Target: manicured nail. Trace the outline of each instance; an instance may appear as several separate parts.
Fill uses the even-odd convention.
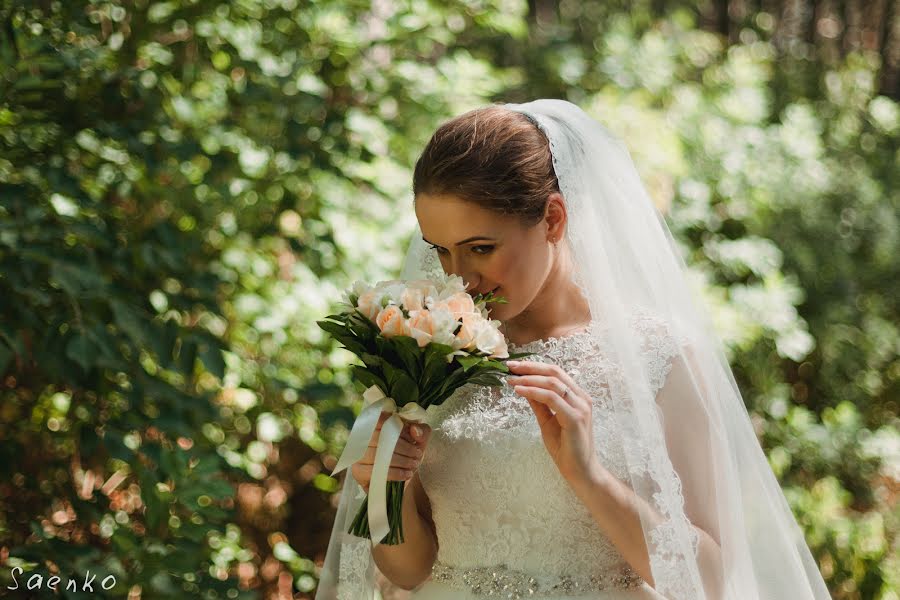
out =
[[[420,428],[416,426],[412,427],[412,432],[415,437],[420,437],[422,432]]]

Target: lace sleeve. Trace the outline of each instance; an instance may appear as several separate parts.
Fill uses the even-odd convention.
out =
[[[690,339],[688,334],[659,315],[645,309],[637,309],[632,316],[632,322],[634,329],[639,333],[641,344],[641,350],[652,390],[655,394],[660,391],[678,356],[685,349],[690,347]]]
[[[704,370],[699,368],[699,350],[692,338],[671,325],[656,323],[655,334],[649,337],[655,350],[651,352],[651,377],[657,377],[656,400],[668,455],[680,485],[685,516],[697,530],[692,537],[693,549],[707,597],[718,598],[721,588],[721,565],[717,554],[710,552],[713,546],[700,544],[701,537],[705,532],[718,546],[722,527],[717,507],[717,482],[725,479],[717,476],[727,459],[727,447],[720,414],[714,398],[709,397],[712,387],[702,377]]]

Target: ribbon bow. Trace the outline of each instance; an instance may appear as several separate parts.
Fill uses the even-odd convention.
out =
[[[382,411],[392,414],[382,425],[377,446],[369,489],[367,510],[371,539],[374,546],[390,532],[386,494],[387,477],[391,459],[403,428],[403,421],[424,422],[432,412],[433,405],[425,409],[414,402],[406,403],[398,413],[396,402],[391,398],[386,396],[378,386],[372,385],[362,394],[366,405],[355,421],[345,447],[332,473],[332,476],[363,458]]]

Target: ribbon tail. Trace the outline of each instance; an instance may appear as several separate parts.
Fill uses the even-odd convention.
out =
[[[389,398],[383,398],[368,405],[358,416],[352,428],[346,445],[331,475],[333,476],[362,458],[365,453],[373,434],[383,407],[393,400]]]
[[[403,428],[403,420],[395,413],[382,424],[369,488],[368,505],[368,517],[370,534],[373,546],[378,543],[391,531],[387,512],[387,480],[391,459]]]

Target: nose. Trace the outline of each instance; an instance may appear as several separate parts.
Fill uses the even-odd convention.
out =
[[[463,279],[465,286],[465,290],[466,292],[474,295],[480,281],[480,277],[478,276],[477,272],[464,269],[458,269],[455,265],[450,268],[449,274],[459,276]]]

